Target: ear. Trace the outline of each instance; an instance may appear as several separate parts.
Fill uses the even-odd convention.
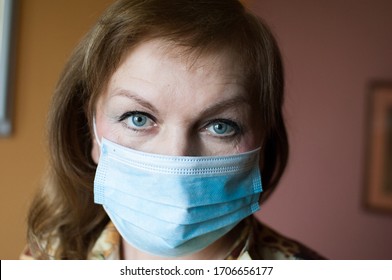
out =
[[[94,162],[94,163],[98,164],[100,155],[100,147],[97,142],[95,138],[93,138],[92,142],[91,156]]]
[[[100,154],[100,145],[97,138],[98,138],[98,131],[96,125],[97,122],[95,114],[94,114],[92,118],[92,124],[90,124],[90,132],[92,144],[91,152],[91,156],[94,162],[94,163],[98,165]]]

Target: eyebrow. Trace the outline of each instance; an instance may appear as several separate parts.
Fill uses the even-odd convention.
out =
[[[158,111],[155,106],[151,104],[151,103],[137,95],[137,94],[132,92],[132,91],[124,89],[118,89],[120,90],[116,90],[114,94],[111,96],[122,96],[126,97],[135,101],[144,107],[154,112],[156,112]]]
[[[251,104],[248,99],[243,96],[235,96],[235,97],[224,100],[216,103],[204,109],[201,113],[204,116],[209,116],[218,113],[222,112],[230,108],[242,106],[240,105],[247,105],[251,108]]]
[[[215,103],[201,111],[200,115],[204,116],[208,116],[225,111],[226,110],[233,107],[238,107],[242,105],[247,105],[250,107],[252,106],[248,99],[241,95],[240,95]],[[119,89],[111,96],[123,96],[133,100],[140,104],[142,106],[154,112],[158,112],[155,106],[135,93],[129,90],[125,89]]]

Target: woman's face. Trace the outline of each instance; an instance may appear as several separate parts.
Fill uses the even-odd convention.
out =
[[[142,43],[129,52],[110,79],[107,86],[98,100],[95,115],[98,139],[104,138],[127,147],[149,153],[180,156],[204,156],[236,154],[257,148],[261,143],[261,128],[259,127],[257,106],[245,89],[242,70],[230,55],[224,52],[213,55],[204,55],[194,58],[183,53],[181,47],[171,47],[163,40],[153,40]],[[92,153],[93,159],[97,164],[99,157],[99,145],[94,141]]]

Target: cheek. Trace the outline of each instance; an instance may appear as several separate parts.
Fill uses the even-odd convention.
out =
[[[115,125],[112,120],[100,111],[97,111],[95,118],[96,126],[96,132],[92,131],[93,139],[91,154],[93,161],[98,164],[101,150],[98,141],[102,143],[102,137],[110,141],[117,143],[121,145],[126,146],[121,136],[122,136],[121,127],[117,124]]]
[[[96,164],[98,164],[100,155],[100,146],[97,141],[102,142],[102,137],[107,138],[109,138],[106,136],[110,134],[106,131],[108,130],[108,126],[105,121],[105,118],[101,111],[102,110],[97,110],[95,117],[95,126],[96,130],[94,131],[93,129],[92,134],[92,141],[93,141],[92,145],[91,156],[93,160]]]
[[[249,151],[256,149],[260,147],[262,143],[261,138],[261,132],[258,130],[254,130],[245,134],[242,138],[240,142],[237,147],[239,152],[241,153]]]

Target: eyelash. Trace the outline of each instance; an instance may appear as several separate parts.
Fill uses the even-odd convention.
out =
[[[214,137],[226,139],[234,138],[239,136],[243,134],[243,127],[236,122],[236,121],[229,119],[212,119],[207,122],[201,129],[206,131],[206,130],[213,125],[216,124],[223,123],[221,124],[229,125],[234,131],[232,135],[225,135],[221,136],[210,134]],[[155,123],[156,123],[156,118],[150,114],[145,112],[139,111],[130,111],[121,115],[118,119],[119,122],[123,123],[123,125],[127,128],[132,130],[136,132],[141,132],[146,129],[142,128],[138,129],[131,127],[123,121],[127,120],[126,119],[136,115],[140,115],[144,116],[148,118]]]
[[[230,119],[212,119],[214,120],[210,120],[206,125],[204,125],[203,129],[206,130],[213,125],[223,123],[221,124],[229,125],[233,131],[234,131],[232,135],[222,135],[224,136],[212,135],[213,136],[219,138],[227,138],[225,139],[233,138],[237,137],[243,134],[243,131],[242,126],[241,126],[234,121]]]
[[[140,132],[146,129],[141,128],[137,129],[129,126],[129,125],[124,122],[126,119],[136,115],[140,115],[144,116],[148,118],[155,123],[157,119],[150,114],[145,112],[139,111],[131,111],[123,114],[118,118],[118,121],[122,123],[125,127],[132,130],[136,132]]]

